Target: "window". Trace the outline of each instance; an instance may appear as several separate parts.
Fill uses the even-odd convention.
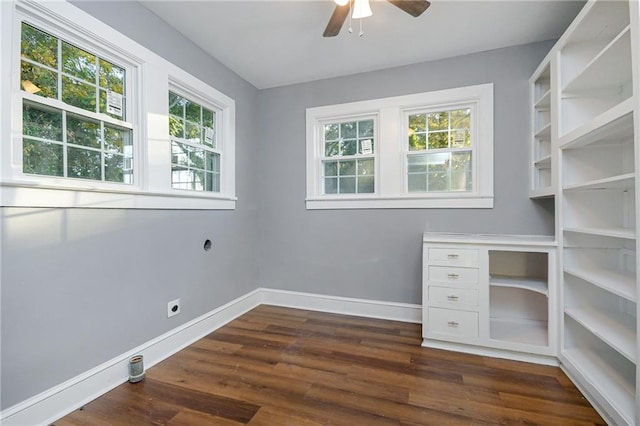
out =
[[[323,173],[322,180],[324,194],[354,194],[373,193],[375,185],[374,128],[374,118],[364,120],[340,122],[330,122],[323,124],[323,137],[324,155],[321,160]]]
[[[132,124],[126,121],[124,106],[126,79],[125,69],[23,22],[21,28],[21,72],[20,79],[23,97],[22,110],[22,129],[23,173],[126,183],[132,183]]]
[[[172,156],[171,165],[172,187],[178,189],[216,192],[220,192],[220,152],[218,148],[216,133],[217,126],[216,122],[217,112],[170,91],[169,96],[169,127],[171,138],[171,148]]]
[[[493,208],[493,84],[475,86],[307,109],[307,209],[362,208]]]
[[[464,191],[469,192],[473,190],[472,158],[473,148],[471,134],[471,128],[472,106],[453,109],[408,113],[406,127],[408,129],[407,182],[408,193],[425,192],[445,192]]]
[[[0,192],[2,206],[37,207],[157,208],[198,209],[235,209],[235,104],[233,100],[67,2],[35,2],[18,0],[10,3],[0,2],[0,59],[2,75],[0,86]]]

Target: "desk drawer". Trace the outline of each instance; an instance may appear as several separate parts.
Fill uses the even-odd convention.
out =
[[[429,286],[428,292],[429,302],[432,303],[449,305],[453,307],[457,306],[472,307],[478,307],[478,290],[464,289],[448,287]]]
[[[452,283],[461,284],[477,284],[479,274],[477,268],[467,268],[444,266],[428,266],[428,277],[430,282]]]
[[[429,308],[429,316],[428,329],[430,332],[465,338],[478,338],[478,312],[459,311],[451,309]]]
[[[469,265],[475,265],[478,263],[479,255],[477,249],[444,248],[428,248],[428,259],[432,261],[448,262],[452,264]]]

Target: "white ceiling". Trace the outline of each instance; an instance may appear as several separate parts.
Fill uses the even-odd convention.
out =
[[[359,21],[353,21],[353,33],[347,33],[348,19],[338,37],[324,38],[322,34],[335,5],[331,0],[248,1],[240,0],[216,0],[210,1],[171,0],[167,1],[142,1],[143,5],[155,13],[199,46],[259,89],[267,88],[404,65],[527,43],[558,38],[581,8],[583,1],[554,0],[513,0],[491,1],[431,0],[431,5],[421,17],[414,18],[384,0],[372,0],[371,5],[373,16],[362,20],[365,34],[359,38]]]

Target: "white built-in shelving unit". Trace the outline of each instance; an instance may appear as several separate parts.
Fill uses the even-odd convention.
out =
[[[557,329],[555,272],[555,244],[552,237],[425,233],[423,240],[423,346],[433,347],[549,364],[557,364]]]
[[[639,343],[637,336],[638,322],[638,211],[637,207],[640,136],[640,74],[639,43],[640,8],[637,0],[625,1],[596,0],[588,2],[531,78],[532,108],[532,176],[531,197],[555,196],[558,262],[560,346],[558,354],[562,368],[609,423],[619,425],[638,425],[640,408],[638,359]],[[555,166],[549,182],[539,179],[541,143],[546,141],[541,134],[541,122],[550,122],[549,163]],[[548,98],[544,85],[549,82]]]
[[[531,78],[530,83],[530,98],[532,103],[531,114],[531,126],[532,130],[530,155],[531,161],[530,184],[530,196],[534,198],[554,196],[554,188],[552,160],[552,129],[551,104],[552,100],[551,91],[551,64],[547,58],[539,67]]]

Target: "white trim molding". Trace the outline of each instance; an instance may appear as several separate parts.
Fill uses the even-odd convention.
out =
[[[180,326],[137,347],[33,397],[6,409],[0,413],[0,423],[4,426],[17,426],[43,424],[50,424],[93,400],[128,380],[128,360],[135,355],[143,355],[146,369],[153,366],[254,308],[263,304],[373,318],[385,319],[416,323],[421,323],[421,305],[368,300],[270,289],[259,288]]]

